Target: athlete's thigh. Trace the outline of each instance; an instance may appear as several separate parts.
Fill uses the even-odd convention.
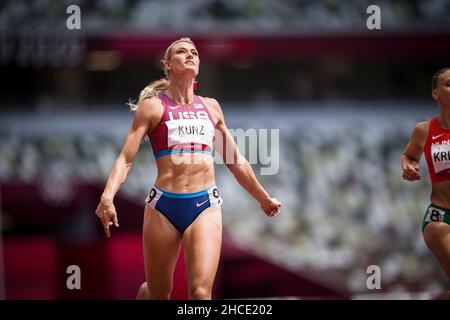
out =
[[[450,279],[450,226],[444,222],[432,222],[427,225],[424,229],[423,234],[425,241],[428,247],[433,253]]]
[[[147,281],[149,282],[150,287],[156,289],[157,284],[165,285],[169,282],[171,286],[173,272],[179,255],[181,243],[181,237],[179,233],[171,223],[157,210],[146,204],[144,216],[143,231],[143,241],[145,268]]]
[[[202,212],[190,226],[186,230],[183,235],[183,244],[185,256],[185,260],[188,271],[189,285],[203,285],[211,288],[215,277],[220,257],[220,252],[222,240],[222,222],[221,209],[218,205],[208,208]]]

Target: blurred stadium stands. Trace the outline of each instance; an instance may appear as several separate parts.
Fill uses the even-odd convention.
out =
[[[263,1],[243,0],[195,0],[188,2],[182,0],[160,1],[130,0],[109,0],[89,1],[77,0],[71,1],[37,0],[30,3],[24,0],[3,1],[0,23],[15,27],[23,24],[25,18],[28,23],[49,25],[51,23],[57,23],[66,19],[66,6],[74,4],[78,5],[83,9],[83,26],[91,31],[108,31],[112,28],[138,30],[146,32],[152,31],[177,32],[189,28],[191,32],[221,30],[237,32],[229,28],[237,29],[241,32],[246,31],[273,32],[278,33],[282,30],[306,31],[329,30],[363,30],[366,26],[360,22],[367,17],[366,8],[373,3],[381,7],[383,18],[383,26],[389,29],[404,29],[417,28],[421,30],[432,27],[439,28],[449,25],[450,4],[446,1],[434,0],[429,1],[415,0],[381,0],[374,3],[368,0],[353,0],[343,1],[331,0],[315,1],[299,0]]]
[[[280,170],[277,175],[259,177],[268,190],[284,201],[283,214],[276,219],[270,219],[261,214],[257,205],[246,193],[236,191],[237,183],[222,165],[217,165],[217,182],[220,187],[226,204],[223,209],[225,237],[239,247],[295,273],[342,294],[366,293],[366,268],[374,263],[383,269],[383,292],[430,292],[436,294],[443,290],[444,276],[425,247],[420,232],[421,218],[427,202],[429,184],[427,176],[418,184],[407,184],[402,181],[398,163],[402,149],[415,122],[432,114],[432,106],[390,106],[398,109],[390,112],[366,111],[357,112],[349,106],[320,107],[316,105],[316,110],[302,111],[291,110],[279,115],[269,109],[252,118],[252,127],[280,126]],[[50,234],[59,243],[63,240],[77,243],[98,242],[103,233],[93,214],[101,189],[118,152],[131,117],[129,113],[112,115],[79,113],[70,116],[50,114],[40,118],[11,115],[2,119],[1,126],[6,133],[2,135],[0,146],[3,211],[3,227],[7,238],[25,232]],[[142,217],[143,199],[156,174],[149,144],[144,143],[135,161],[133,170],[122,190],[122,196],[116,205],[121,223],[120,235],[139,230]],[[241,128],[252,114],[236,111],[243,107],[234,106],[228,113],[224,107],[230,128]],[[290,295],[303,296],[303,287],[291,289]],[[98,251],[106,250],[108,244],[102,241]],[[138,263],[133,267],[142,273],[142,266]],[[273,296],[277,289],[263,293]]]
[[[121,226],[107,242],[93,210],[134,115],[124,105],[149,82],[162,76],[159,60],[170,42],[184,35],[193,38],[199,49],[202,62],[198,94],[217,98],[222,105],[229,128],[280,128],[280,170],[276,176],[258,176],[265,188],[285,203],[280,217],[268,220],[222,165],[216,166],[217,182],[223,195],[224,246],[215,289],[215,298],[281,297],[359,299],[374,297],[366,285],[368,265],[380,265],[382,272],[382,288],[377,297],[433,298],[450,284],[425,246],[420,231],[422,215],[428,203],[430,185],[424,166],[422,181],[412,184],[401,180],[400,156],[415,123],[437,114],[438,109],[430,97],[431,74],[447,65],[450,52],[450,3],[446,1],[376,1],[382,12],[382,30],[368,31],[365,26],[369,1],[250,1],[197,0],[157,1],[129,0],[87,1],[1,1],[0,7],[0,199],[4,270],[5,296],[10,299],[133,299],[144,276],[140,233],[144,197],[157,176],[149,142],[145,141],[116,203]],[[83,273],[83,290],[76,292],[65,289],[66,266],[79,263]],[[82,30],[66,30],[68,4],[80,5]],[[173,298],[186,298],[186,279],[181,258],[177,270]]]

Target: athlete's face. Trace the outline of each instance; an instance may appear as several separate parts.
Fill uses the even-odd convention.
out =
[[[190,74],[194,77],[198,75],[199,69],[199,65],[200,61],[198,52],[194,45],[190,43],[186,42],[179,42],[174,45],[171,50],[171,54],[169,59],[165,62],[166,70],[168,70],[170,75],[186,74],[186,73]]]
[[[438,102],[438,104],[442,107],[450,108],[450,70],[447,70],[447,71],[441,74],[438,79],[436,89],[432,91],[432,95],[434,99]]]

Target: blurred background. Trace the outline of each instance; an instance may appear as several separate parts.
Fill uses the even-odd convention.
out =
[[[274,175],[259,175],[262,164],[253,165],[265,189],[283,202],[282,214],[273,220],[266,217],[223,165],[216,165],[216,180],[224,201],[223,211],[224,233],[221,260],[214,288],[214,298],[370,299],[377,298],[433,299],[449,288],[449,281],[427,249],[421,236],[421,222],[431,188],[424,161],[421,181],[408,183],[401,179],[400,157],[415,123],[436,116],[439,111],[431,96],[430,81],[436,71],[450,64],[450,2],[445,0],[339,1],[271,0],[198,0],[186,1],[106,0],[102,1],[0,0],[0,227],[0,299],[134,299],[144,276],[141,232],[145,196],[156,178],[156,168],[148,140],[142,144],[129,177],[115,200],[120,226],[107,241],[94,211],[134,115],[124,103],[137,97],[144,85],[163,76],[160,61],[167,46],[179,37],[189,36],[196,43],[201,59],[198,94],[215,98],[220,102],[229,128],[256,128],[279,129],[279,172]],[[187,280],[182,257],[177,264],[172,298],[187,299]],[[381,8],[381,30],[367,30],[367,6],[374,4]],[[81,270],[81,290],[69,290],[66,285],[68,266],[77,264]],[[366,284],[370,264],[381,267],[381,289],[369,290]],[[75,3],[81,9],[80,29],[69,30],[66,23],[73,12],[66,9]]]

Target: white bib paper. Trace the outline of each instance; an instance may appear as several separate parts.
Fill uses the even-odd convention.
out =
[[[436,143],[432,144],[431,149],[431,157],[435,173],[438,174],[448,169],[450,169],[450,142],[449,140],[445,140],[438,143]]]
[[[214,130],[213,126],[210,120],[200,119],[177,119],[173,120],[165,121],[168,129],[168,147],[176,146],[176,145],[188,143],[195,143],[207,145],[211,148],[213,146]]]
[[[437,208],[431,207],[428,210],[428,211],[425,218],[425,222],[439,222],[444,221],[445,212],[444,211]]]

